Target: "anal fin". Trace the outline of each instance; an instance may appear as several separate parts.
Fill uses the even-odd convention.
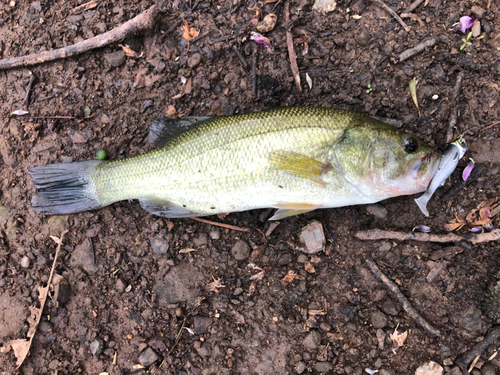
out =
[[[285,171],[297,177],[311,180],[320,184],[326,184],[322,177],[329,171],[333,169],[332,165],[324,163],[304,155],[290,151],[281,151],[277,152],[270,153],[269,159],[270,165],[278,170]]]
[[[278,220],[292,216],[300,214],[310,212],[320,207],[312,204],[300,203],[295,203],[291,204],[287,203],[283,203],[275,206],[278,210],[275,213],[269,220]]]
[[[201,213],[189,210],[188,208],[173,204],[171,202],[159,199],[151,198],[143,198],[139,200],[142,208],[154,215],[163,217],[174,218],[190,217],[203,216],[208,215],[205,213]]]

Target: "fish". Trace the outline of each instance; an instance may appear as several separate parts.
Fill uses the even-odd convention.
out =
[[[67,214],[96,209],[124,200],[138,199],[142,208],[155,215],[170,218],[195,217],[273,207],[278,209],[270,220],[276,220],[322,208],[329,208],[372,203],[395,196],[416,194],[425,191],[437,168],[441,153],[415,136],[359,113],[333,108],[309,107],[286,107],[245,114],[200,118],[186,130],[192,119],[169,119],[163,116],[158,117],[150,127],[150,138],[159,148],[144,154],[117,160],[92,160],[36,166],[29,170],[34,188],[38,190],[32,199],[32,208],[37,213],[47,215]]]
[[[429,213],[426,207],[437,188],[443,186],[446,180],[455,169],[459,161],[464,155],[467,149],[467,143],[465,139],[459,136],[454,142],[449,143],[443,153],[437,170],[424,194],[415,200],[418,206],[425,216],[429,217]]]

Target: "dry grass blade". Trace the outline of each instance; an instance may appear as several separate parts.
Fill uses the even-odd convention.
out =
[[[249,229],[235,226],[227,224],[215,222],[209,220],[196,217],[191,217],[191,219],[201,222],[213,225],[230,229],[245,232],[249,232]]]
[[[31,314],[29,318],[28,317],[29,329],[27,335],[27,339],[20,339],[12,340],[6,344],[6,346],[1,348],[0,352],[8,352],[10,348],[12,348],[16,357],[16,365],[18,369],[21,366],[28,354],[35,334],[41,318],[51,283],[60,249],[62,244],[62,240],[64,236],[68,231],[67,229],[61,233],[60,239],[54,236],[50,236],[57,244],[56,253],[55,251],[54,259],[47,283],[47,287],[39,287],[39,297],[40,307],[38,308],[31,306],[29,307]]]
[[[409,84],[409,88],[412,99],[417,108],[420,117],[420,112],[417,95],[416,92],[416,86],[418,82],[415,76],[410,82]]]

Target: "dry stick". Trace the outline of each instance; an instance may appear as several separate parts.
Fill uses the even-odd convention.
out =
[[[398,14],[397,14],[383,2],[380,0],[372,0],[374,3],[385,10],[395,18],[401,25],[405,30],[405,31],[409,32],[410,30],[408,26],[405,23],[399,16]]]
[[[403,12],[406,13],[410,13],[414,11],[424,0],[416,0]]]
[[[302,91],[301,86],[301,82],[297,62],[297,58],[296,54],[294,50],[293,41],[293,36],[291,32],[287,28],[286,33],[286,37],[288,50],[292,73],[294,77],[295,82],[299,91]],[[285,21],[288,25],[290,21],[289,0],[287,0],[284,6]]]
[[[410,317],[414,320],[423,328],[429,333],[435,336],[440,336],[441,334],[439,330],[435,328],[422,317],[413,307],[407,299],[402,293],[399,289],[396,284],[391,281],[386,275],[382,273],[376,264],[370,259],[366,259],[365,262],[375,276],[386,285],[387,288],[395,295],[398,300]]]
[[[245,232],[249,232],[249,230],[248,228],[244,228],[231,225],[222,223],[220,223],[196,217],[189,217],[192,219],[201,222],[209,224],[226,228],[239,231]]]
[[[257,75],[256,71],[257,61],[257,49],[254,45],[252,56],[252,94],[256,99],[257,97]]]
[[[458,365],[463,368],[464,374],[468,374],[467,369],[468,366],[471,361],[478,356],[483,354],[489,345],[494,344],[496,340],[500,339],[500,326],[495,326],[487,335],[484,340],[475,345],[475,346],[456,361]]]
[[[355,234],[355,237],[362,240],[369,240],[392,239],[401,241],[412,240],[426,242],[448,243],[453,242],[468,241],[474,244],[500,240],[500,229],[496,229],[490,232],[475,234],[469,234],[462,236],[451,233],[443,235],[415,232],[395,232],[376,229],[374,230],[360,231]]]
[[[480,130],[479,131],[476,135],[480,134],[482,132],[499,124],[500,124],[500,121],[498,121],[494,123],[489,125],[484,128],[483,128]]]
[[[157,6],[153,5],[149,9],[123,24],[114,29],[102,34],[78,43],[62,48],[55,50],[42,52],[38,54],[33,54],[16,58],[0,60],[0,70],[13,68],[21,66],[27,66],[34,65],[63,58],[74,56],[93,49],[102,47],[109,44],[123,40],[128,36],[140,31],[152,28],[159,12]]]
[[[457,111],[456,109],[457,99],[460,91],[461,85],[464,75],[463,71],[460,71],[457,76],[451,103],[451,113],[450,120],[447,131],[446,136],[446,143],[450,143],[453,138],[454,128],[457,122]]]
[[[425,50],[425,48],[433,46],[439,41],[439,37],[434,37],[426,40],[407,50],[401,53],[398,58],[400,63],[401,62]]]
[[[29,106],[29,102],[30,94],[35,77],[33,73],[31,71],[30,74],[30,79],[26,90],[25,101],[25,105],[24,103],[26,110]]]
[[[241,62],[243,66],[246,71],[248,70],[248,63],[245,58],[241,53],[236,46],[233,46],[233,51],[234,51]]]

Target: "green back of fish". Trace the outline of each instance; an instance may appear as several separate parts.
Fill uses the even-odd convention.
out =
[[[183,204],[183,197],[197,195],[208,197],[218,196],[220,201],[226,195],[243,191],[251,186],[257,186],[264,181],[275,179],[283,179],[283,174],[273,168],[273,154],[279,155],[278,160],[283,160],[283,155],[300,155],[322,162],[326,158],[327,150],[342,138],[345,130],[354,126],[360,126],[382,130],[391,127],[363,115],[338,109],[316,108],[297,108],[280,108],[257,113],[252,113],[241,115],[216,117],[203,121],[192,129],[174,138],[164,147],[146,154],[120,160],[104,162],[97,167],[92,179],[94,192],[103,206],[119,200],[142,198],[170,201],[176,204]],[[298,171],[287,183],[296,184]],[[301,186],[289,186],[296,189]]]

